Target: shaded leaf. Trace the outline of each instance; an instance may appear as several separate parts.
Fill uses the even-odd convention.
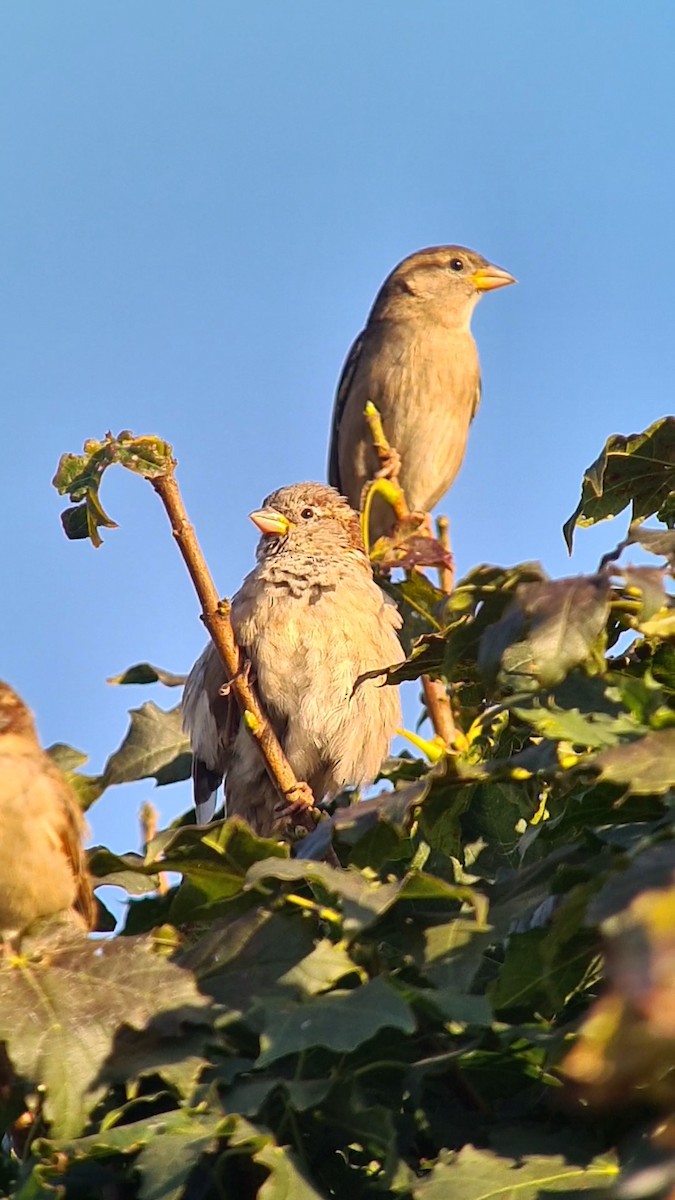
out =
[[[416,1027],[415,1019],[407,1003],[383,978],[379,977],[350,991],[335,991],[314,998],[301,1004],[291,1003],[269,1009],[265,1029],[261,1036],[261,1052],[257,1061],[257,1067],[263,1067],[290,1054],[297,1053],[318,1045],[339,1052],[349,1052],[372,1037],[382,1028],[394,1028],[406,1033],[413,1033]]]
[[[660,795],[675,786],[675,729],[669,728],[649,733],[645,736],[629,743],[615,746],[600,753],[594,760],[594,766],[600,767],[600,779],[623,786],[627,792],[640,795]]]
[[[478,660],[479,669],[489,680],[498,677],[503,686],[512,691],[555,686],[575,667],[591,658],[605,626],[609,612],[609,583],[605,574],[519,585],[513,602],[499,622],[485,630],[481,639]]]
[[[263,1184],[258,1193],[258,1200],[321,1200],[322,1194],[313,1187],[301,1169],[296,1158],[289,1149],[271,1145],[265,1146],[254,1155],[254,1160],[266,1168],[270,1173],[268,1178]]]
[[[177,675],[147,663],[139,663],[127,669],[120,674],[108,678],[107,683],[115,685],[129,685],[136,684],[143,685],[159,682],[168,687],[182,686],[188,678],[184,675]]]
[[[103,1089],[96,1080],[111,1049],[116,1031],[124,1024],[140,1028],[161,1013],[168,1029],[178,1029],[183,1021],[209,1022],[208,1001],[198,993],[192,975],[157,955],[148,939],[105,941],[87,941],[57,949],[34,961],[22,961],[0,967],[0,1038],[5,1041],[14,1070],[30,1083],[44,1085],[47,1094],[45,1112],[55,1136],[77,1136]]]

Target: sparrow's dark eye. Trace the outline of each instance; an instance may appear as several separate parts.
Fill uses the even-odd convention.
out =
[[[461,272],[464,268],[464,263],[462,259],[458,258],[451,259],[449,264],[450,268],[453,272]]]
[[[307,507],[302,510],[301,511],[300,515],[303,520],[307,520],[311,519],[314,515],[314,511],[312,507]]]

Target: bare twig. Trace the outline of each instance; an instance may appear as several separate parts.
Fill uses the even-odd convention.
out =
[[[220,598],[201,551],[193,528],[188,519],[173,471],[149,479],[165,507],[178,546],[202,606],[202,619],[223,662],[246,727],[258,746],[271,780],[285,803],[302,806],[296,820],[311,829],[315,820],[308,810],[315,802],[308,784],[297,780],[274,731],[242,666],[242,654],[236,642],[229,614],[229,602]]]
[[[440,515],[436,521],[436,531],[438,540],[447,552],[449,557],[451,557],[451,549],[449,533],[449,521],[446,515]],[[448,595],[452,593],[454,586],[454,568],[444,564],[439,567],[439,587]]]
[[[457,731],[448,694],[445,686],[441,680],[431,678],[427,675],[422,675],[421,680],[424,702],[435,733],[439,737],[449,746],[453,746],[457,735]]]
[[[142,844],[145,846],[156,836],[158,828],[158,810],[149,801],[142,804],[139,814]],[[169,886],[167,873],[160,871],[157,891],[161,894],[166,894]]]
[[[426,707],[435,732],[450,746],[454,745],[457,735],[457,730],[450,700],[446,687],[440,680],[433,680],[423,676],[422,685]],[[451,559],[451,547],[449,533],[449,519],[443,515],[437,518],[436,523],[437,538]],[[454,568],[444,564],[439,567],[439,581],[441,589],[448,595],[452,592],[454,585]]]

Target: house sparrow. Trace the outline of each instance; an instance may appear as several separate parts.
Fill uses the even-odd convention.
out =
[[[401,661],[404,656],[396,631],[402,623],[397,609],[375,583],[362,540],[358,515],[335,489],[316,483],[303,483],[275,490],[250,517],[262,534],[256,552],[257,564],[232,600],[231,619],[237,641],[250,663],[261,701],[297,778],[308,783],[316,800],[334,795],[346,786],[366,784],[375,778],[401,716],[398,689],[362,675]],[[210,644],[192,668],[183,695],[184,726],[192,741],[194,791],[198,822],[212,819],[216,790],[224,774],[227,814],[245,817],[260,836],[273,833],[279,799],[257,747],[241,721],[235,699],[226,691],[226,675],[214,645]]]
[[[94,904],[82,843],[85,824],[77,799],[63,775],[40,746],[31,714],[19,697],[6,683],[0,683],[0,819],[2,830],[0,861],[0,933],[8,940],[40,919],[67,912],[78,925],[93,926]]]
[[[328,469],[329,482],[346,495],[352,505],[359,509],[364,485],[377,476],[380,466],[364,416],[365,403],[370,400],[379,411],[387,439],[400,458],[399,481],[411,509],[427,513],[452,485],[463,460],[470,426],[480,400],[480,371],[477,349],[470,330],[471,313],[483,292],[515,283],[514,277],[473,251],[459,246],[441,246],[421,250],[404,259],[390,274],[379,291],[365,327],[352,346],[341,374],[334,407]],[[392,509],[379,497],[374,497],[370,526],[371,540],[389,531],[394,521]]]

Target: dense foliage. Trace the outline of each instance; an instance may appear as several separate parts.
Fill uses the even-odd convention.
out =
[[[260,840],[235,819],[196,829],[189,817],[151,838],[143,855],[94,848],[89,865],[100,884],[116,884],[130,895],[124,927],[104,939],[30,944],[0,968],[0,1036],[8,1054],[0,1073],[4,1156],[0,1156],[0,1188],[25,1200],[48,1196],[294,1200],[325,1196],[430,1200],[603,1191],[625,1197],[666,1195],[675,1185],[675,621],[667,584],[675,557],[675,419],[666,417],[638,437],[613,437],[584,477],[581,500],[564,533],[633,507],[628,535],[592,575],[550,581],[535,562],[516,567],[478,566],[447,596],[419,571],[386,584],[404,612],[409,657],[395,678],[442,677],[451,689],[458,736],[449,755],[430,737],[416,751],[386,764],[387,786],[377,798],[337,809],[293,844]],[[110,784],[151,777],[164,786],[189,775],[189,756],[177,709],[147,703],[132,712],[129,732],[99,778],[81,774],[84,758],[63,745],[52,750],[88,808]],[[109,522],[97,499],[106,442],[63,460],[55,483],[75,501],[65,520],[71,536],[94,536]],[[143,664],[115,682],[177,684],[176,677]],[[324,862],[331,841],[341,865]],[[114,924],[101,906],[101,930]]]

